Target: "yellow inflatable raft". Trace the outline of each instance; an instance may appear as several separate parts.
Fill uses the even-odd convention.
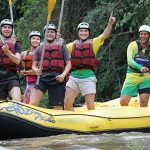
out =
[[[102,103],[95,102],[96,110],[87,111],[86,106],[75,108],[74,112],[62,110],[55,110],[42,108],[29,105],[20,102],[12,101],[0,101],[0,139],[22,138],[37,137],[41,137],[62,134],[68,134],[72,133],[81,134],[88,134],[111,133],[115,133],[135,131],[150,132],[150,107],[144,108],[139,108],[139,102],[138,98],[133,98],[130,103],[130,106],[122,107],[120,106],[119,99],[116,99],[108,102]]]

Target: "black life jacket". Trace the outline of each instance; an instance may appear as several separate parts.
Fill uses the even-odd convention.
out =
[[[148,46],[144,54],[142,51],[142,47],[140,43],[140,40],[137,40],[136,42],[138,46],[138,52],[135,56],[134,58],[135,62],[139,64],[144,67],[150,68],[150,44],[148,44]]]

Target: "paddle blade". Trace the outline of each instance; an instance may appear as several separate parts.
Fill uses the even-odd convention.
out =
[[[8,0],[10,7],[12,4],[12,0]]]
[[[51,15],[52,12],[56,4],[56,0],[48,0],[48,16],[47,20],[50,21]]]

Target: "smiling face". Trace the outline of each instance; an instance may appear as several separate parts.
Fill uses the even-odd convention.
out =
[[[35,36],[37,35],[33,36],[32,36],[30,40],[31,44],[31,46],[35,48],[39,46],[40,45],[40,41],[41,41],[39,36]]]
[[[10,38],[12,34],[12,26],[10,25],[3,25],[1,28],[2,35],[6,38]]]
[[[54,30],[49,29],[47,33],[47,41],[51,43],[52,42],[56,39],[56,31]]]
[[[141,31],[139,35],[140,39],[141,39],[141,43],[145,44],[149,41],[150,35],[150,33],[146,31]]]
[[[87,39],[88,39],[89,35],[89,29],[79,29],[78,34],[79,38],[83,41]]]

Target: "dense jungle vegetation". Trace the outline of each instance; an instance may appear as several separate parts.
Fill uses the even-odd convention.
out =
[[[97,70],[97,88],[96,101],[107,101],[119,97],[123,82],[125,78],[127,65],[126,58],[126,52],[128,44],[132,41],[138,39],[138,30],[141,25],[145,24],[150,25],[150,0],[65,0],[64,10],[60,33],[67,43],[77,39],[77,25],[82,21],[87,21],[91,26],[91,38],[95,37],[101,34],[107,25],[109,16],[111,11],[113,11],[113,14],[116,18],[116,22],[114,26],[110,37],[106,40],[104,44],[100,49],[98,54],[99,64]],[[13,14],[15,26],[15,31],[17,38],[21,40],[22,46],[22,50],[25,50],[29,48],[29,41],[28,34],[33,30],[39,30],[44,36],[43,32],[43,28],[46,24],[47,20],[47,0],[13,0]],[[4,0],[0,0],[0,21],[6,18],[10,18],[10,14],[8,1]],[[56,5],[52,13],[51,22],[58,26],[59,19],[60,15],[61,5],[61,0],[57,0]],[[77,98],[76,103],[81,103],[85,100],[79,95]],[[22,86],[25,85],[24,77],[21,77],[21,81]]]

